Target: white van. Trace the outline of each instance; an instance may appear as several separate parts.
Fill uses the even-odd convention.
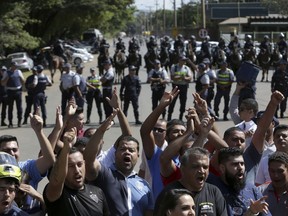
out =
[[[103,35],[99,30],[94,28],[91,28],[87,30],[88,31],[83,32],[82,36],[82,40],[87,42],[96,41],[94,40],[101,41],[103,39]]]

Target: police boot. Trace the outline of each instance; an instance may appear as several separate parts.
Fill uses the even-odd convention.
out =
[[[22,124],[22,125],[26,125],[27,123],[27,118],[25,118]]]
[[[1,126],[7,126],[7,125],[3,119],[1,122]]]
[[[223,119],[224,121],[228,121],[229,120],[226,113],[225,115],[224,113],[224,118]]]
[[[182,120],[183,118],[183,112],[180,112],[179,119]]]
[[[46,120],[43,120],[43,126],[44,128],[47,127],[46,122]]]
[[[17,123],[18,127],[21,127],[21,119],[18,119],[18,125]]]

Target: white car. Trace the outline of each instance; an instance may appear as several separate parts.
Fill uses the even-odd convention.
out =
[[[16,53],[10,54],[6,57],[9,59],[11,59],[11,62],[16,62],[18,68],[22,70],[30,70],[34,67],[34,63],[32,59],[29,57],[28,53],[24,52],[20,52]]]
[[[77,53],[85,55],[88,59],[88,61],[93,61],[94,57],[91,53],[90,53],[84,48],[77,48],[67,44],[65,44],[64,47],[73,53]]]

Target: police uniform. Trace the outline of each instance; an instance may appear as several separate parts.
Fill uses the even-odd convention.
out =
[[[70,70],[68,71],[70,72],[64,72],[61,77],[60,84],[60,89],[62,94],[61,103],[62,113],[63,117],[65,115],[65,111],[67,104],[68,101],[74,96],[73,85],[73,77],[74,77],[76,73]]]
[[[5,122],[6,115],[7,99],[7,94],[5,86],[2,85],[1,82],[0,83],[0,105],[2,105],[1,116],[1,126],[7,126],[7,124]],[[8,70],[7,69],[5,66],[2,66],[0,76],[0,81],[1,81],[4,72]]]
[[[287,44],[285,40],[281,40],[277,43],[279,51],[283,56],[282,55],[282,59],[287,60],[287,48],[288,48]]]
[[[77,106],[83,108],[84,106],[85,101],[85,97],[87,93],[86,83],[86,79],[80,74],[76,73],[74,77],[73,78],[73,83],[74,87],[79,88],[79,90],[81,93],[81,95],[75,94],[75,89],[74,92],[75,98]]]
[[[46,127],[47,112],[46,109],[46,98],[45,94],[46,86],[51,86],[52,84],[51,80],[45,75],[46,74],[41,73],[43,69],[42,70],[38,68],[37,71],[38,72],[37,76],[34,77],[34,82],[35,88],[33,89],[34,103],[34,111],[36,111],[37,107],[40,107],[41,109],[43,121],[43,127]]]
[[[226,69],[224,70],[222,69],[218,70],[216,74],[217,78],[217,89],[214,101],[214,109],[216,116],[219,116],[219,105],[222,97],[224,97],[224,111],[223,109],[224,116],[224,120],[228,120],[227,115],[229,111],[230,92],[231,90],[232,83],[234,80],[234,74],[232,70],[226,67]],[[222,64],[226,64],[227,66],[227,63],[222,62]]]
[[[123,99],[124,99],[124,104],[123,111],[126,116],[127,116],[127,112],[129,107],[130,100],[132,103],[135,119],[136,124],[141,124],[141,122],[139,120],[139,110],[138,112],[139,105],[138,101],[141,90],[141,86],[140,82],[139,77],[134,74],[135,75],[131,75],[129,74],[125,76],[121,82],[120,93],[120,98]],[[132,66],[128,69],[131,70],[135,70],[136,72],[136,67]],[[124,90],[124,94],[123,92]]]
[[[191,80],[192,75],[191,71],[189,67],[183,64],[181,68],[179,65],[180,64],[176,64],[171,67],[171,79],[173,83],[172,84],[172,88],[178,87],[179,93],[173,100],[168,109],[168,121],[171,120],[172,114],[173,113],[175,104],[178,97],[179,95],[180,101],[180,114],[179,119],[182,119],[183,115],[185,111],[186,103],[187,99],[187,95],[189,84],[184,78],[190,77]],[[177,77],[182,77],[180,78],[172,78],[176,76]]]
[[[148,52],[154,49],[155,48],[157,48],[157,44],[156,41],[152,40],[154,41],[150,41],[146,44]]]
[[[271,51],[271,45],[269,41],[264,40],[264,41],[261,42],[259,47],[261,50],[265,50],[269,52],[270,55]]]
[[[22,113],[22,83],[24,79],[23,75],[21,71],[17,69],[10,69],[12,70],[7,70],[4,74],[2,80],[6,80],[8,78],[6,85],[7,94],[8,114],[9,126],[7,127],[13,127],[13,107],[14,101],[16,102],[17,112],[18,123],[18,127],[22,126],[21,125]]]
[[[234,40],[232,40],[232,42],[231,40],[228,46],[228,47],[231,53],[234,49],[241,49],[241,46],[239,42]]]
[[[108,70],[104,71],[104,74],[101,80],[104,78],[105,79],[104,83],[102,80],[102,92],[104,100],[103,99],[103,104],[106,118],[107,118],[112,114],[113,110],[113,109],[106,100],[105,98],[107,97],[110,98],[112,97],[112,88],[114,80],[114,71],[111,65],[111,61],[109,60],[103,63],[105,64],[109,63],[110,64],[110,68]]]
[[[120,41],[116,43],[116,50],[121,50],[121,52],[125,53],[125,49],[126,49],[124,42]]]
[[[95,89],[91,88],[88,87],[88,91],[86,96],[87,104],[87,119],[86,123],[90,123],[91,109],[92,111],[93,102],[93,98],[95,101],[98,113],[99,119],[99,123],[103,122],[102,121],[102,109],[101,105],[102,99],[101,86],[100,77],[97,75],[91,75],[93,76],[88,76],[86,82],[91,85],[95,87]]]
[[[284,113],[286,110],[287,103],[288,89],[288,75],[287,71],[282,71],[279,69],[277,70],[276,70],[272,77],[271,84],[271,90],[272,92],[276,90],[280,91],[284,96],[284,100],[280,103],[280,117],[282,118],[284,117]],[[277,114],[279,107],[278,107],[276,111],[275,116],[278,117]],[[284,63],[287,64],[287,62]],[[282,61],[284,61],[283,59]]]
[[[129,44],[129,45],[128,49],[129,53],[133,53],[140,50],[139,44],[138,43],[135,39],[134,41],[130,41]]]
[[[158,103],[161,99],[165,91],[166,85],[169,81],[170,80],[167,72],[165,69],[160,67],[159,70],[155,69],[153,69],[149,72],[148,76],[148,80],[150,80],[151,87],[152,93],[152,110],[154,110],[158,105]],[[160,83],[160,81],[153,81],[154,78],[159,79],[159,78],[162,80],[166,82],[167,83]],[[162,115],[164,119],[166,113],[166,108],[162,114]]]
[[[210,45],[209,41],[203,41],[201,45],[201,49],[202,55],[203,58],[207,58],[210,59],[211,57],[210,49]]]
[[[29,76],[28,76],[25,82],[25,87],[27,91],[27,95],[25,97],[26,105],[26,109],[25,109],[23,125],[27,124],[27,122],[29,115],[31,112],[31,107],[32,109],[34,95],[33,94],[33,89],[32,84],[33,86],[34,77],[37,75],[33,74]]]
[[[182,39],[177,39],[174,43],[174,49],[175,51],[180,50],[181,54],[184,52],[184,43]]]

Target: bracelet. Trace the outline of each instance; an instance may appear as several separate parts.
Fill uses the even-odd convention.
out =
[[[247,210],[249,213],[250,214],[248,215],[255,216],[259,215],[259,211],[258,213],[253,213],[250,207],[249,206]]]

